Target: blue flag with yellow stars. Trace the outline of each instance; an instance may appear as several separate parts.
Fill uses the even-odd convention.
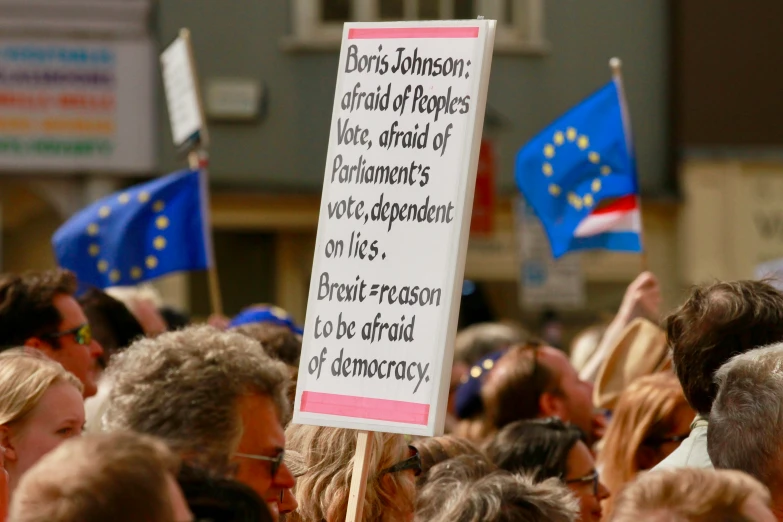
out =
[[[77,213],[55,232],[52,240],[58,265],[76,273],[80,283],[104,288],[116,285],[132,285],[173,272],[207,269],[211,264],[211,248],[209,242],[205,179],[199,171],[185,170],[135,186],[102,199]]]
[[[598,203],[619,198],[636,201],[638,189],[635,161],[624,123],[618,87],[614,80],[610,82],[550,125],[521,149],[516,157],[515,178],[518,186],[541,221],[548,235],[553,256],[557,258],[570,251],[591,248],[604,248],[612,250],[641,251],[640,223],[637,209],[624,202],[618,209],[606,208]]]

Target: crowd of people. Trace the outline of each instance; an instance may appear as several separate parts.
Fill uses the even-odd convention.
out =
[[[631,283],[612,321],[586,329],[567,351],[546,344],[513,323],[480,323],[463,329],[456,336],[445,436],[427,438],[375,432],[366,465],[369,469],[362,505],[363,521],[511,522],[516,521],[783,522],[783,335],[783,293],[764,281],[715,282],[695,287],[680,306],[661,319],[661,292],[654,276],[646,271]],[[356,431],[290,423],[303,333],[284,311],[272,305],[254,305],[233,318],[212,318],[208,324],[193,324],[187,316],[165,307],[155,292],[146,287],[93,290],[78,294],[74,275],[64,270],[0,275],[0,465],[0,519],[12,522],[138,522],[251,521],[334,522],[346,520],[357,444]]]

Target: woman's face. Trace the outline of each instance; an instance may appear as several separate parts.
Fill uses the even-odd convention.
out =
[[[581,522],[600,522],[602,515],[601,501],[609,497],[609,491],[600,481],[597,477],[594,459],[588,448],[583,442],[579,441],[573,446],[568,455],[567,462],[567,473],[565,477],[566,484],[580,502]]]
[[[11,492],[16,486],[21,476],[42,457],[67,439],[81,435],[85,421],[84,405],[82,396],[75,386],[66,382],[58,382],[49,387],[40,400],[23,421],[5,427],[2,442],[6,449],[5,466],[9,474]]]
[[[689,434],[690,430],[690,426],[695,416],[694,410],[687,404],[682,404],[674,410],[672,417],[672,430],[663,437],[667,438],[684,436]],[[662,460],[679,447],[682,441],[666,442],[660,446],[659,451],[660,460]],[[657,462],[652,467],[657,466]]]
[[[664,459],[679,447],[683,440],[690,432],[690,426],[694,418],[695,414],[694,410],[686,403],[677,406],[671,416],[671,428],[661,436],[659,442],[649,443],[643,443],[637,451],[636,461],[636,465],[639,471],[645,471],[653,468]]]

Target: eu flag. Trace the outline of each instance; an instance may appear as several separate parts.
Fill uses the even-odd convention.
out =
[[[549,238],[553,256],[557,258],[570,251],[588,248],[606,248],[614,250],[641,251],[640,233],[633,228],[634,218],[629,211],[597,208],[602,200],[626,197],[638,194],[636,166],[624,124],[619,91],[615,80],[610,82],[550,125],[521,149],[516,157],[515,178],[518,186],[540,219]],[[611,225],[601,228],[607,219],[617,221],[616,226],[626,228],[621,232],[612,232]]]
[[[207,224],[205,179],[199,171],[184,170],[131,188],[104,198],[82,210],[66,222],[53,236],[53,245],[59,265],[76,273],[80,282],[102,288],[115,285],[133,285],[171,272],[207,269],[211,264],[211,252]]]

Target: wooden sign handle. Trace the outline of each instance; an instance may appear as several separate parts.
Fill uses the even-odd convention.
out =
[[[362,521],[365,494],[369,475],[369,462],[373,444],[372,432],[361,430],[357,432],[357,439],[356,450],[348,503],[346,522],[358,522]]]

